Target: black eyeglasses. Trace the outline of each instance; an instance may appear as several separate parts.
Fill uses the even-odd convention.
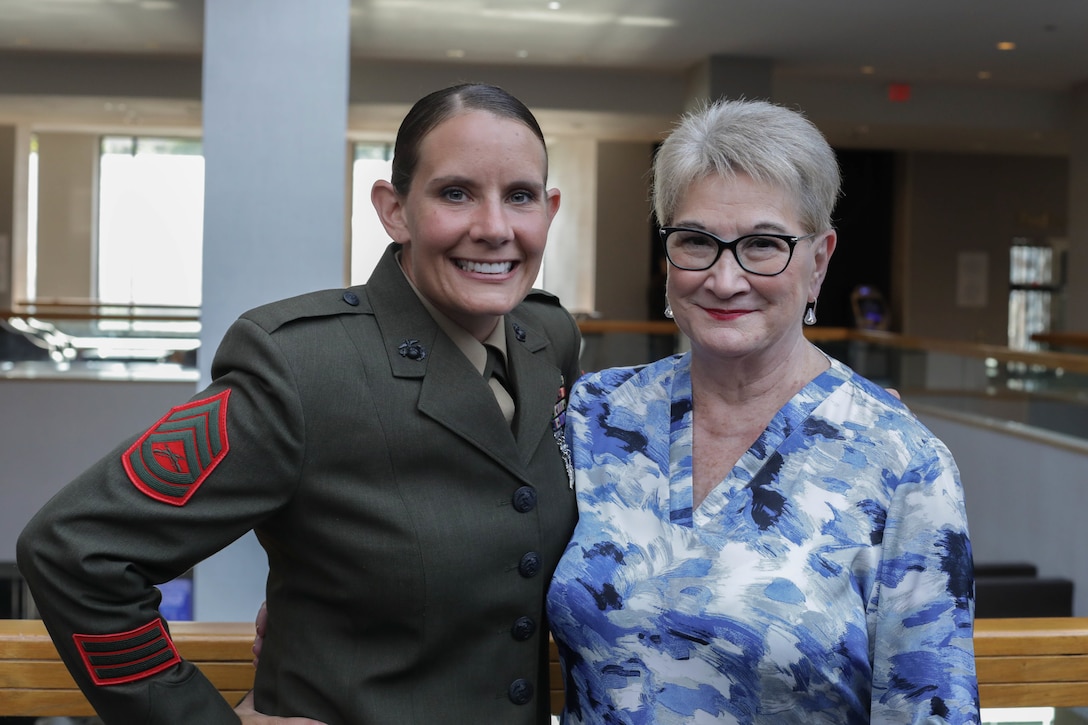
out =
[[[784,272],[792,258],[796,244],[800,241],[814,237],[817,233],[800,236],[761,233],[745,235],[728,242],[706,231],[681,227],[664,227],[659,231],[668,260],[675,268],[691,271],[700,271],[708,269],[716,263],[725,249],[731,250],[737,263],[744,271],[761,276],[774,276]]]

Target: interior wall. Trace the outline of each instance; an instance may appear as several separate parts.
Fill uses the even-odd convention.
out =
[[[95,244],[97,217],[97,195],[99,140],[95,135],[75,133],[39,133],[38,140],[39,175],[37,224],[38,238],[37,296],[39,300],[58,298],[91,299],[95,290]]]
[[[598,192],[596,198],[597,221],[596,230],[596,311],[605,319],[648,320],[648,295],[653,243],[649,194],[650,171],[654,146],[648,143],[601,142],[598,147]],[[663,307],[664,301],[659,299],[658,304]]]
[[[959,467],[965,493],[968,522],[975,561],[982,563],[1030,561],[1036,565],[1042,577],[1064,577],[1074,581],[1074,616],[1088,616],[1088,559],[1081,554],[1088,546],[1088,528],[1083,526],[1083,513],[1088,505],[1088,487],[1084,487],[1085,472],[1088,468],[1088,451],[1049,444],[975,425],[919,408],[919,417],[951,450]]]
[[[352,61],[349,98],[352,104],[404,104],[404,109],[396,113],[397,121],[409,105],[425,94],[448,85],[465,82],[485,82],[501,86],[519,98],[536,113],[543,110],[580,111],[652,116],[667,119],[684,108],[685,75],[678,71],[670,71],[528,66],[500,66],[466,63],[403,63],[367,59]]]
[[[59,378],[51,380],[0,380],[0,484],[0,562],[14,562],[16,538],[33,514],[61,488],[124,440],[145,430],[162,416],[164,411],[191,396],[196,389],[192,381],[169,382],[78,380]]]
[[[87,54],[51,52],[0,52],[0,93],[23,95],[45,95],[81,97],[98,96],[136,98],[201,99],[202,66],[200,57],[169,55],[128,55],[99,53]]]
[[[955,154],[914,153],[906,160],[909,170],[904,179],[909,197],[908,218],[896,222],[909,228],[909,247],[905,250],[908,275],[903,314],[903,332],[907,334],[1001,345],[1007,345],[1009,248],[1014,237],[1047,238],[1066,234],[1069,164],[1066,158]],[[985,262],[984,274],[975,274],[979,260]]]
[[[593,238],[579,242],[592,249],[596,268],[593,312],[601,318],[619,320],[650,320],[651,305],[659,311],[664,307],[664,294],[651,295],[654,284],[651,274],[654,239],[652,233],[649,185],[653,148],[651,143],[602,142],[598,146],[598,185],[595,200],[597,222]],[[605,335],[585,335],[582,362],[586,371],[614,366],[639,364],[661,356],[653,350],[653,338],[640,334],[611,334]]]
[[[9,308],[11,304],[12,243],[14,227],[16,191],[16,163],[17,130],[15,126],[0,125],[0,309]]]
[[[1083,203],[1088,196],[1088,81],[1075,86],[1071,94],[1071,125],[1080,132],[1074,134],[1070,146],[1070,179],[1066,197],[1069,204],[1070,247],[1068,257],[1068,280],[1081,280],[1080,284],[1070,285],[1066,295],[1066,312],[1063,329],[1073,331],[1088,332],[1088,285],[1082,281],[1088,280],[1088,204]]]

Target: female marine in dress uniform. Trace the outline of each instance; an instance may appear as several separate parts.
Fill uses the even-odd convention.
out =
[[[238,723],[238,717],[199,671],[178,655],[158,608],[157,584],[170,580],[253,528],[269,558],[267,597],[272,620],[256,674],[255,707],[268,715],[308,717],[325,723],[546,722],[548,718],[545,588],[573,527],[576,514],[562,438],[566,391],[578,373],[579,336],[574,321],[549,294],[531,292],[560,193],[546,188],[547,160],[541,130],[525,105],[496,87],[465,84],[431,94],[412,107],[397,136],[392,181],[376,183],[371,197],[393,242],[365,286],[307,294],[246,312],[229,330],[215,355],[210,386],[116,448],[47,503],[19,537],[18,560],[51,635],[74,677],[105,723]],[[505,384],[494,393],[483,373],[486,342],[505,359]]]

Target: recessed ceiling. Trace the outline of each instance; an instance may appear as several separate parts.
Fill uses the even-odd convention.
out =
[[[846,0],[571,0],[550,11],[547,0],[352,0],[350,12],[352,52],[356,57],[373,59],[679,70],[713,54],[773,60],[779,74],[823,78],[855,76],[866,66],[877,76],[904,82],[977,82],[980,71],[989,73],[991,83],[1057,90],[1088,79],[1088,3],[1077,0],[950,2],[946,0],[860,2]],[[204,0],[3,0],[0,4],[0,50],[54,50],[95,52],[200,54],[202,45]],[[1000,52],[997,43],[1015,43],[1015,51]]]
[[[770,60],[776,81],[824,83],[865,78],[878,82],[992,91],[1065,93],[1088,78],[1088,2],[1073,0],[958,2],[947,0],[877,0],[570,0],[550,3],[546,0],[351,0],[351,49],[355,59],[523,67],[550,66],[682,71],[711,56]],[[0,0],[0,52],[64,51],[89,53],[199,55],[202,49],[204,0]],[[1014,50],[1000,51],[1001,42],[1016,44]]]

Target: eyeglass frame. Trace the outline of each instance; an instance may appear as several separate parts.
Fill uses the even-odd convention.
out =
[[[743,235],[731,241],[727,242],[707,230],[688,227],[678,227],[668,226],[659,228],[658,232],[660,236],[665,254],[669,264],[682,271],[705,271],[713,267],[719,260],[724,250],[728,248],[733,254],[734,258],[741,270],[747,273],[759,276],[770,277],[777,276],[785,272],[792,260],[796,245],[802,241],[818,236],[821,232],[815,232],[801,236],[788,235],[772,233],[755,233]],[[754,271],[747,268],[741,260],[737,251],[737,246],[740,241],[753,237],[769,237],[785,242],[789,249],[789,255],[781,270],[774,273],[766,273]],[[718,245],[717,252],[713,260],[707,266],[699,268],[684,267],[677,264],[672,260],[667,244],[667,237],[674,232],[690,232],[700,234],[713,239]]]

